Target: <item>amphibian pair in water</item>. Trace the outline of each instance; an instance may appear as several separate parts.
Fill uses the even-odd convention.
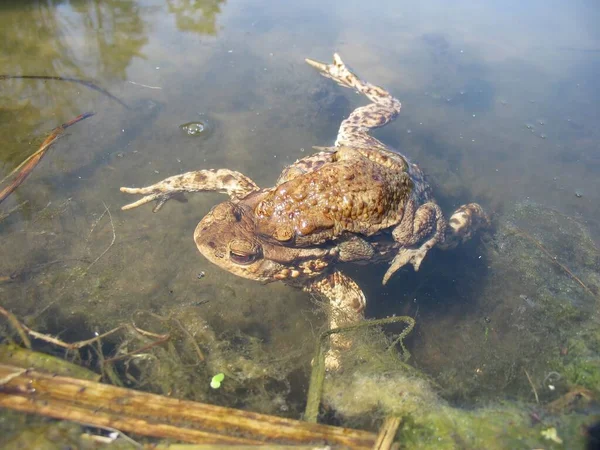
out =
[[[354,89],[368,98],[371,103],[356,109],[341,124],[334,146],[297,161],[283,171],[273,188],[261,188],[243,174],[228,169],[200,170],[173,176],[145,188],[121,188],[121,192],[145,195],[142,199],[123,207],[128,210],[155,200],[155,212],[172,196],[188,192],[215,191],[228,194],[230,199],[214,207],[199,223],[194,233],[194,240],[201,254],[216,265],[237,275],[262,282],[282,281],[323,297],[331,303],[329,323],[331,328],[361,320],[366,302],[363,292],[352,279],[336,268],[339,262],[367,263],[391,262],[383,278],[384,285],[400,267],[410,264],[417,270],[429,250],[435,246],[448,249],[470,238],[478,229],[488,226],[489,220],[481,207],[474,203],[462,206],[446,221],[420,169],[405,157],[370,135],[368,131],[389,124],[400,113],[401,103],[384,89],[362,80],[349,70],[338,55],[334,54],[333,64],[325,64],[307,59],[309,64],[342,86]],[[351,343],[340,335],[333,335],[326,363],[329,368],[338,368],[340,351]]]

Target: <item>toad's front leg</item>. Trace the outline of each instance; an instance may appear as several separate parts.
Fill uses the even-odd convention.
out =
[[[242,199],[252,192],[259,190],[258,186],[249,178],[238,172],[225,169],[193,171],[170,177],[150,186],[142,188],[134,188],[120,187],[121,192],[132,194],[141,194],[145,196],[137,201],[124,206],[121,210],[128,210],[156,200],[153,212],[158,211],[166,201],[178,194],[207,191],[226,193],[233,199]]]
[[[366,301],[364,294],[356,282],[336,269],[334,272],[314,281],[304,289],[309,292],[315,294],[329,302],[329,328],[333,329],[354,324],[364,319],[364,312]],[[330,336],[330,347],[325,356],[325,366],[327,370],[338,370],[340,366],[340,353],[352,345],[352,339],[342,333],[335,333]]]

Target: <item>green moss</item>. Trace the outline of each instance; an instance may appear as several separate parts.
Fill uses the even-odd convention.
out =
[[[558,372],[568,385],[582,387],[586,388],[600,396],[600,356],[597,349],[600,345],[600,332],[597,327],[591,324],[590,328],[582,330],[568,339],[564,349],[567,353],[563,356],[558,356],[552,359],[549,364],[554,371]]]

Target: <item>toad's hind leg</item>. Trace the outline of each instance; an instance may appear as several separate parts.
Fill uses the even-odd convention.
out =
[[[476,203],[471,203],[462,206],[455,211],[450,218],[446,229],[444,242],[439,245],[440,248],[446,250],[454,248],[458,245],[468,240],[479,230],[484,230],[490,227],[490,220],[488,216],[480,205]]]
[[[366,301],[364,294],[358,285],[350,278],[336,269],[334,272],[316,280],[304,287],[305,291],[315,294],[329,303],[329,330],[352,325],[363,320]],[[330,347],[325,356],[325,368],[332,371],[339,369],[341,353],[352,346],[352,340],[348,335],[340,333],[330,335]]]
[[[306,62],[320,71],[321,75],[332,79],[342,86],[354,89],[368,97],[373,103],[356,109],[341,124],[335,144],[337,146],[378,147],[385,147],[382,143],[367,133],[372,129],[381,127],[395,119],[401,108],[401,102],[384,89],[362,80],[346,67],[337,52],[333,57],[333,64],[325,64],[306,58]]]

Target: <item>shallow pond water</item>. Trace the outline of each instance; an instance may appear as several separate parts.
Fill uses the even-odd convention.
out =
[[[0,174],[3,178],[38,148],[49,130],[89,110],[96,115],[70,128],[22,185],[0,207],[0,214],[18,208],[0,222],[0,295],[2,305],[31,326],[70,340],[84,339],[140,315],[155,314],[209,327],[227,346],[227,355],[240,351],[248,363],[273,369],[262,388],[245,386],[241,374],[236,390],[222,395],[207,388],[174,391],[184,397],[300,417],[315,339],[325,319],[308,295],[278,283],[263,285],[238,278],[210,264],[198,254],[191,236],[197,223],[222,197],[216,194],[188,195],[185,203],[170,201],[155,215],[150,206],[122,212],[119,207],[133,200],[118,190],[122,186],[144,186],[182,172],[204,168],[229,168],[246,174],[261,186],[271,186],[283,168],[312,151],[310,147],[332,145],[340,121],[365,100],[319,76],[303,62],[308,57],[328,62],[335,50],[364,79],[387,88],[403,102],[400,117],[375,135],[419,164],[429,177],[440,205],[448,213],[464,202],[477,201],[493,214],[496,232],[450,252],[432,251],[418,273],[405,268],[384,288],[380,282],[386,267],[345,268],[367,293],[369,318],[402,313],[416,318],[418,325],[407,341],[412,363],[440,385],[440,394],[453,404],[471,406],[507,399],[533,401],[527,370],[541,387],[562,360],[551,364],[550,359],[565,357],[576,327],[592,329],[598,322],[598,254],[594,246],[600,237],[600,82],[600,10],[594,2],[438,1],[305,1],[301,2],[200,0],[4,2],[0,5],[0,75],[57,77],[92,80],[119,100],[71,80],[0,78]],[[541,394],[549,402],[576,385],[600,391],[590,375]],[[598,342],[588,344],[591,371],[598,367]],[[518,246],[507,237],[514,229],[527,232]],[[150,381],[144,387],[164,394],[170,389]],[[551,312],[542,306],[552,294],[557,299]],[[250,365],[235,369],[254,381]],[[260,389],[271,390],[267,401],[261,400]]]

